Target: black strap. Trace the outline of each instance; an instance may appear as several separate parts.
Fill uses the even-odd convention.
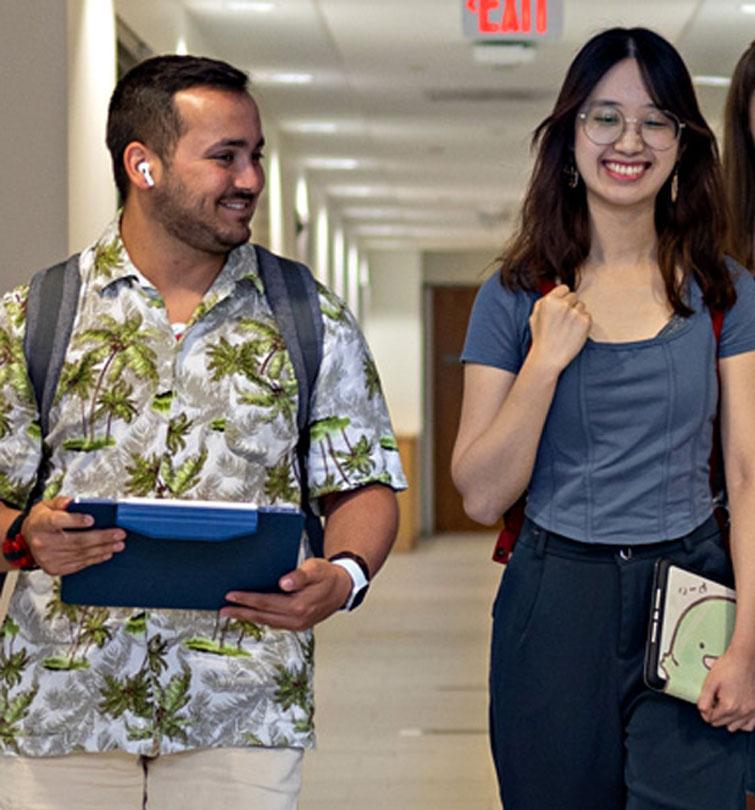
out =
[[[260,246],[255,246],[260,274],[264,284],[266,296],[284,340],[296,374],[299,394],[297,416],[298,437],[296,451],[300,477],[301,505],[305,515],[305,526],[312,552],[317,556],[324,556],[324,538],[321,520],[313,511],[310,503],[307,471],[310,442],[309,428],[311,399],[322,359],[323,325],[316,282],[306,265],[276,256]]]

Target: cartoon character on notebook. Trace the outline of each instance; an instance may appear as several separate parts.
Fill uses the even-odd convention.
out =
[[[724,653],[734,627],[736,603],[734,599],[721,596],[708,596],[689,605],[680,616],[675,625],[668,650],[661,659],[661,665],[667,680],[666,692],[692,701],[697,700],[708,672],[719,656]]]

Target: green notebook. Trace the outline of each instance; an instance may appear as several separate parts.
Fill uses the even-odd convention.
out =
[[[651,688],[696,704],[710,668],[726,649],[733,633],[736,608],[736,597],[733,589],[673,564],[670,560],[662,559],[656,562],[645,662],[645,681]]]

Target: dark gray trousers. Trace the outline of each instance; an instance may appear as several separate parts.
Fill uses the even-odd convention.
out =
[[[492,749],[505,810],[743,810],[745,755],[749,735],[711,727],[702,720],[695,705],[650,691],[643,683],[642,674],[654,561],[661,556],[729,585],[732,579],[731,564],[721,542],[715,522],[712,518],[684,539],[625,549],[574,542],[526,522],[494,604],[490,683],[490,726]]]

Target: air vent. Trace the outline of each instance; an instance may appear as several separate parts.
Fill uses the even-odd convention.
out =
[[[469,102],[474,103],[499,102],[529,102],[552,97],[552,91],[536,91],[520,88],[507,88],[496,87],[492,88],[447,88],[426,90],[424,95],[430,102]]]

